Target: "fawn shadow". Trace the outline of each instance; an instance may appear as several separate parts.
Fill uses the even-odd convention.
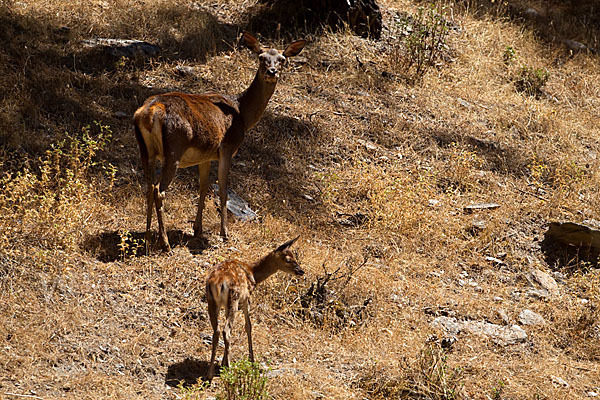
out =
[[[138,257],[145,255],[145,232],[135,232],[111,231],[102,233],[95,235],[91,235],[84,241],[84,249],[89,252],[95,254],[97,259],[103,262],[112,262],[126,258]],[[180,230],[170,230],[167,234],[171,247],[182,246],[187,247],[192,254],[199,254],[208,247],[208,241],[204,238],[197,238]],[[153,231],[152,238],[151,253],[154,254],[160,251],[157,241],[156,233]]]
[[[188,387],[196,384],[199,378],[205,381],[208,381],[208,375],[209,361],[201,361],[187,357],[185,360],[171,365],[168,367],[165,379],[166,384],[172,387],[177,387],[182,382],[184,387]],[[215,368],[215,376],[219,376],[219,368]]]

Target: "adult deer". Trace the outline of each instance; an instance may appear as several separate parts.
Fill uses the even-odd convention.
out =
[[[296,275],[303,275],[304,271],[300,267],[294,255],[288,248],[299,238],[297,237],[282,245],[254,264],[250,264],[235,260],[226,261],[218,265],[208,276],[206,282],[206,294],[208,306],[209,319],[213,330],[211,359],[207,378],[211,381],[214,375],[215,357],[219,339],[218,322],[219,313],[221,308],[225,308],[226,320],[225,325],[222,333],[225,347],[222,362],[222,366],[229,366],[229,356],[230,334],[236,312],[239,306],[245,315],[245,328],[248,339],[249,358],[253,363],[254,357],[252,344],[251,325],[249,314],[250,296],[257,285],[278,271]]]
[[[217,94],[190,94],[174,92],[151,96],[134,114],[135,135],[139,145],[143,167],[147,182],[147,199],[146,252],[149,248],[153,204],[155,204],[159,229],[159,239],[161,247],[166,250],[170,249],[163,222],[163,211],[165,192],[172,181],[177,169],[198,165],[199,171],[200,193],[198,210],[194,225],[194,237],[202,235],[202,215],[207,192],[210,161],[218,159],[218,175],[221,218],[220,235],[227,239],[227,186],[232,157],[236,154],[243,140],[245,133],[259,121],[276,87],[280,67],[285,64],[286,58],[297,55],[305,46],[306,40],[293,41],[282,53],[274,48],[266,49],[261,47],[257,39],[245,31],[242,37],[243,44],[259,56],[259,66],[254,79],[248,88],[236,97]],[[154,180],[155,163],[158,158],[162,164],[162,171],[159,180]]]

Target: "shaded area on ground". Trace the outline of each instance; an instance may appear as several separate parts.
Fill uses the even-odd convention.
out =
[[[143,256],[145,255],[145,232],[136,232],[110,231],[88,236],[84,243],[84,249],[88,252],[94,254],[97,259],[103,262],[111,262],[128,258]],[[180,230],[171,230],[166,233],[172,247],[181,246],[187,247],[192,254],[201,254],[208,246],[208,241],[203,237],[198,238],[191,235],[187,234]],[[159,249],[156,232],[152,232],[152,237],[151,252],[155,254]]]
[[[209,364],[209,361],[202,361],[191,358],[184,359],[186,360],[168,366],[167,372],[165,378],[165,383],[172,387],[177,387],[181,382],[185,388],[196,384],[199,378],[207,380]],[[219,368],[215,368],[215,376],[219,376]]]

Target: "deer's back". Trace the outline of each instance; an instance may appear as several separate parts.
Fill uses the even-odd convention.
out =
[[[222,298],[222,291],[227,290],[227,302],[229,303],[234,296],[236,300],[242,300],[249,297],[255,286],[255,284],[250,265],[246,263],[236,260],[228,260],[220,264],[207,276],[206,285],[206,290],[207,296],[212,296],[217,301]],[[223,306],[226,304],[220,304]]]
[[[232,126],[239,116],[236,101],[217,94],[210,94],[200,95],[172,92],[149,97],[144,104],[135,113],[134,120],[140,129],[150,155],[154,154],[161,158],[168,150],[165,146],[177,147],[186,149],[181,159],[180,167],[185,167],[197,164],[204,161],[218,159],[218,150]]]

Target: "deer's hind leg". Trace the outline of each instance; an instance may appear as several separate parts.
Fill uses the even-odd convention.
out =
[[[249,312],[249,300],[241,302],[241,307],[244,314],[245,320],[245,328],[247,335],[248,340],[249,358],[250,362],[254,362],[254,356],[252,342],[252,329],[250,317]]]
[[[205,198],[208,191],[210,166],[210,161],[207,161],[198,165],[199,178],[200,194],[198,202],[198,209],[196,218],[194,224],[194,237],[200,237],[202,234],[202,225],[203,211],[205,203]]]
[[[222,362],[222,366],[227,367],[229,366],[229,353],[231,334],[235,317],[235,313],[238,309],[239,299],[232,299],[227,303],[226,314],[226,320],[225,325],[223,331],[223,338],[225,347],[224,354]]]
[[[212,380],[214,373],[216,353],[218,345],[219,340],[218,317],[219,313],[219,309],[216,303],[211,296],[207,295],[208,309],[209,317],[211,325],[213,330],[212,343],[212,347],[211,356],[208,373],[208,381]]]

